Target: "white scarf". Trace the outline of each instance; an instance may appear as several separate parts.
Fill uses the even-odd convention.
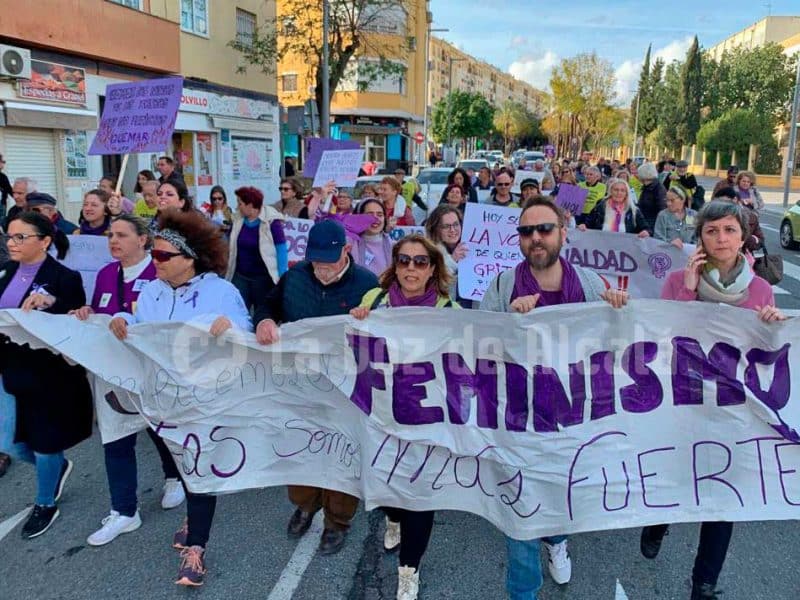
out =
[[[697,290],[698,296],[701,300],[705,301],[737,305],[744,301],[748,296],[748,288],[754,276],[753,272],[740,252],[735,268],[731,275],[735,274],[733,281],[726,285],[721,282],[718,269],[708,266],[702,271]]]

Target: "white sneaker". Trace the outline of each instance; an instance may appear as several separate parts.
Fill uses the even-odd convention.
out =
[[[565,584],[570,581],[572,568],[571,559],[567,547],[567,539],[560,543],[552,545],[545,542],[543,544],[547,550],[548,556],[548,566],[551,577],[558,584]]]
[[[141,526],[142,522],[138,510],[133,517],[128,517],[120,515],[117,511],[112,510],[109,515],[102,520],[102,527],[87,538],[87,543],[92,546],[101,546],[109,543],[121,534],[135,531]]]
[[[397,550],[399,548],[401,540],[400,527],[400,523],[391,521],[387,516],[386,521],[386,528],[384,536],[384,547],[385,551],[390,552]]]
[[[173,509],[181,505],[185,499],[185,492],[182,484],[179,479],[166,479],[163,488],[163,494],[161,502],[161,506],[165,510]]]
[[[398,586],[396,600],[417,600],[419,588],[419,571],[411,567],[406,567],[400,566],[398,572]]]

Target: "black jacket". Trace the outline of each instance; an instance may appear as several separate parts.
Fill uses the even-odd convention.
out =
[[[653,230],[648,228],[645,218],[640,210],[635,206],[630,206],[624,215],[626,233],[637,234],[646,229],[652,236]],[[585,222],[586,228],[597,230],[602,230],[605,220],[605,215],[607,200],[604,199],[597,203],[593,210],[586,217]]]
[[[647,229],[651,232],[653,231],[656,219],[659,212],[666,208],[666,189],[658,180],[654,180],[643,186],[638,202],[638,206],[647,222]]]
[[[5,207],[6,203],[8,197],[12,195],[13,191],[12,187],[8,178],[6,174],[0,171],[0,205]]]
[[[91,390],[83,367],[70,365],[59,355],[44,349],[33,350],[27,345],[18,345],[3,335],[0,345],[0,370],[5,390],[16,398],[17,416],[15,442],[25,442],[36,453],[53,453],[65,450],[91,436],[93,412]],[[86,299],[80,274],[67,268],[48,255],[31,284],[43,286],[57,300],[46,312],[54,314],[65,314],[86,304]],[[10,261],[0,265],[0,297],[19,268],[19,263]],[[30,288],[26,291],[23,301],[31,292]]]

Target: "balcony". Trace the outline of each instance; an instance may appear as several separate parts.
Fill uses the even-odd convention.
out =
[[[38,47],[76,54],[111,63],[163,72],[180,72],[180,35],[179,24],[105,0],[72,0],[68,4],[61,0],[39,0],[21,3],[17,0],[0,0],[0,13],[2,20],[0,36],[20,45]]]

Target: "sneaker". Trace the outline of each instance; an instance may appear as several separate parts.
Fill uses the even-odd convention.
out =
[[[26,539],[31,539],[39,536],[46,532],[60,514],[57,506],[46,507],[38,505],[34,505],[32,512],[22,529],[21,536]]]
[[[64,488],[65,484],[73,469],[74,463],[66,458],[61,470],[57,483],[55,494],[55,502],[59,501],[62,495]]]
[[[549,571],[552,578],[557,584],[565,584],[570,581],[572,568],[571,559],[567,547],[567,539],[557,544],[550,544],[543,542],[549,556],[548,565]]]
[[[188,535],[188,519],[184,519],[181,528],[174,533],[172,548],[184,550],[187,546],[186,546]]]
[[[722,592],[716,590],[714,584],[693,582],[691,596],[691,600],[718,600],[719,596]]]
[[[175,583],[179,585],[190,586],[202,586],[204,577],[206,573],[206,569],[204,565],[204,548],[197,546],[192,546],[183,549],[181,553],[181,565],[180,563],[178,578]]]
[[[165,510],[173,509],[181,505],[185,499],[185,492],[181,481],[177,479],[166,479],[163,488],[163,494],[161,502],[161,506]]]
[[[386,552],[393,552],[399,548],[401,540],[400,527],[400,523],[391,521],[387,516],[386,521],[386,528],[384,536],[384,548]]]
[[[119,512],[112,510],[109,515],[102,520],[102,527],[87,538],[87,543],[92,546],[101,546],[109,543],[122,534],[132,532],[138,529],[142,523],[138,510],[132,517],[123,516]]]
[[[417,600],[419,588],[419,571],[411,567],[400,566],[398,572],[398,584],[396,600]]]

